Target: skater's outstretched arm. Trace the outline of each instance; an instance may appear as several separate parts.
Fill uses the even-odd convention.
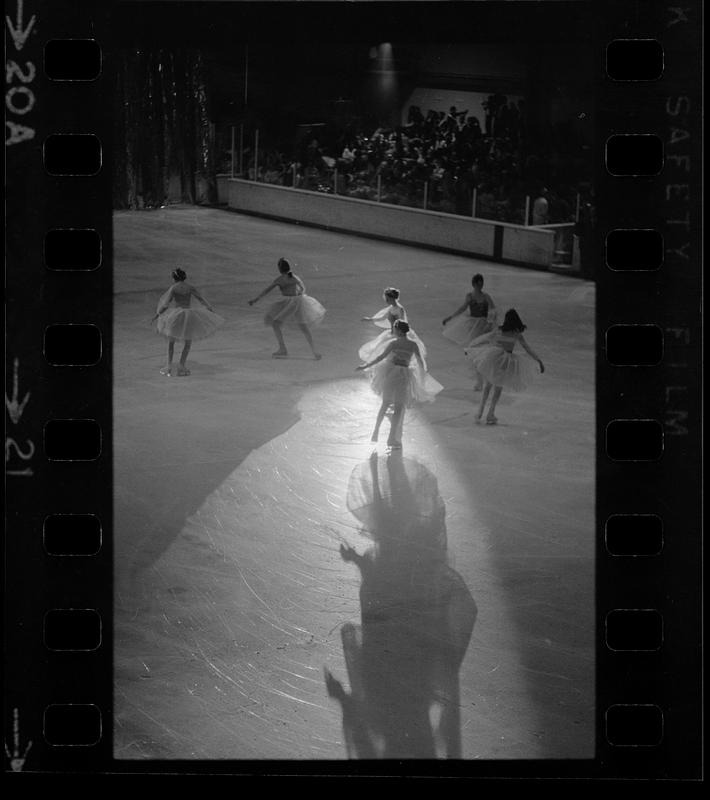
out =
[[[484,297],[488,305],[487,321],[492,324],[494,324],[496,320],[497,316],[497,309],[493,300],[490,295],[484,292]]]
[[[173,291],[173,287],[169,287],[171,288],[164,294],[159,303],[156,314],[153,317],[151,321],[156,320],[163,312],[167,310],[169,306],[172,299]]]
[[[379,356],[372,361],[366,364],[359,365],[356,369],[358,371],[364,370],[369,368],[373,366],[387,357],[394,347],[397,342],[391,342]]]
[[[205,300],[205,299],[195,287],[191,287],[193,295],[209,310],[213,312],[213,308],[209,302]]]
[[[252,305],[279,285],[278,279],[274,281],[255,298],[253,300],[247,301],[250,306]]]
[[[426,372],[427,368],[425,363],[421,355],[420,349],[416,342],[414,342],[414,347],[413,352],[415,356],[422,371]]]
[[[477,347],[486,344],[492,340],[497,335],[497,331],[490,331],[485,333],[471,341],[465,348],[467,350],[473,347]]]
[[[390,306],[386,306],[386,307],[380,310],[371,316],[366,316],[361,318],[361,321],[373,321],[385,318],[390,310]]]
[[[521,345],[524,349],[532,358],[538,362],[540,368],[540,372],[543,373],[544,371],[544,364],[536,353],[530,347],[525,340],[523,334],[520,334],[518,339]]]
[[[471,298],[471,293],[468,293],[466,296],[465,302],[451,315],[447,317],[442,321],[442,325],[446,325],[450,320],[464,312],[468,308]]]

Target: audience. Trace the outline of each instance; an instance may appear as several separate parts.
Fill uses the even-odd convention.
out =
[[[424,185],[427,181],[427,209],[470,216],[476,191],[476,216],[510,222],[524,222],[525,197],[531,197],[530,224],[575,222],[576,198],[580,186],[589,181],[590,167],[578,143],[570,140],[570,134],[551,128],[542,140],[531,141],[526,129],[524,101],[512,102],[503,94],[493,94],[483,104],[485,115],[482,127],[479,119],[452,106],[447,113],[430,109],[425,117],[418,106],[409,107],[406,125],[390,128],[378,127],[371,131],[352,123],[328,145],[314,137],[302,144],[293,160],[278,150],[259,151],[258,176],[259,181],[422,208],[424,200]],[[244,164],[251,180],[254,174],[254,156],[249,152]]]

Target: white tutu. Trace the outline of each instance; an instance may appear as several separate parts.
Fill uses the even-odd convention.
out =
[[[172,307],[165,311],[157,319],[157,332],[166,337],[182,340],[197,340],[209,337],[224,323],[224,318],[202,307],[194,308]]]
[[[282,324],[304,324],[310,326],[319,325],[325,316],[326,310],[316,299],[305,294],[294,296],[284,296],[269,307],[264,317],[264,325],[271,325],[276,322]]]
[[[514,392],[519,392],[525,389],[534,381],[536,374],[534,362],[528,358],[522,358],[515,354],[507,351],[501,346],[491,344],[467,349],[465,352],[472,365],[485,380],[496,386],[500,386]]]
[[[461,346],[465,347],[471,343],[474,339],[492,330],[493,324],[489,322],[487,317],[473,317],[466,313],[458,315],[449,321],[444,327],[442,333],[443,336]]]
[[[388,358],[369,369],[372,390],[381,397],[388,396],[392,403],[402,404],[408,407],[418,403],[433,402],[437,394],[443,390],[443,386],[420,367],[418,363],[414,361],[407,366],[398,365]]]
[[[362,345],[358,351],[358,356],[361,361],[366,363],[374,359],[380,355],[392,341],[396,341],[397,337],[391,330],[388,323],[388,329],[384,331],[378,336]],[[406,336],[417,343],[422,358],[426,365],[426,356],[427,352],[424,344],[411,327]]]

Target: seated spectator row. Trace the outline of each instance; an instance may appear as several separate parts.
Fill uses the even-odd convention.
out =
[[[501,95],[492,95],[487,102],[483,129],[477,118],[452,106],[448,114],[431,110],[425,117],[415,105],[409,108],[407,125],[364,131],[355,119],[327,143],[311,135],[288,158],[281,149],[267,146],[255,153],[253,148],[244,151],[245,177],[264,182],[470,216],[510,222],[523,223],[528,210],[527,224],[575,222],[579,195],[588,196],[590,184],[589,154],[561,130],[550,130],[543,141],[531,142],[526,133],[522,100],[516,106]],[[268,141],[268,135],[260,131],[262,141]]]

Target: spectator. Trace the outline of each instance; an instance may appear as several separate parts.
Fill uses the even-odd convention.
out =
[[[596,210],[594,204],[594,192],[589,185],[583,186],[588,192],[588,196],[583,199],[580,205],[579,219],[575,227],[575,232],[578,238],[581,271],[584,278],[588,280],[594,280],[595,274],[596,248]]]
[[[549,213],[549,204],[546,196],[548,191],[544,188],[543,188],[533,202],[532,215],[532,225],[535,226],[544,225],[548,223]]]
[[[533,143],[528,138],[525,126],[525,106],[523,100],[514,101],[501,94],[491,94],[483,104],[485,112],[485,132],[476,117],[451,106],[447,112],[430,109],[425,117],[418,105],[409,106],[406,126],[379,127],[355,117],[341,126],[340,133],[328,138],[328,128],[322,128],[323,136],[307,138],[296,155],[298,160],[288,163],[281,152],[263,142],[259,152],[259,180],[295,186],[322,192],[333,192],[334,170],[338,171],[338,193],[369,199],[379,198],[384,202],[421,206],[424,182],[428,181],[429,207],[467,216],[471,214],[473,188],[477,187],[477,216],[521,223],[526,194],[534,200],[527,223],[535,225],[569,221],[574,218],[575,199],[580,183],[587,178],[589,155],[568,142],[562,147],[556,146],[552,128]],[[254,159],[247,149],[243,157],[250,176],[254,179]]]
[[[341,159],[345,167],[350,167],[354,164],[356,156],[356,152],[354,148],[351,147],[351,143],[347,141],[341,155]]]

